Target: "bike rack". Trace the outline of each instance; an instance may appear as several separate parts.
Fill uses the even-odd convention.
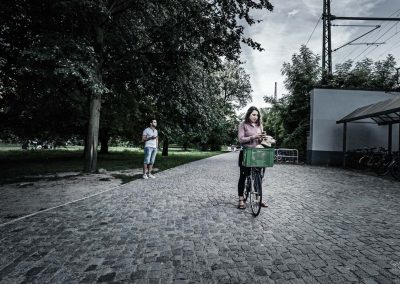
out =
[[[279,148],[277,149],[275,149],[275,160],[276,162],[289,163],[298,163],[298,151],[297,149]]]

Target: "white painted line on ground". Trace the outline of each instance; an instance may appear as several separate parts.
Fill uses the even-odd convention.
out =
[[[39,211],[33,213],[28,215],[26,215],[2,224],[0,224],[0,227],[4,227],[5,226],[19,221],[36,215],[41,213],[49,211],[55,209],[74,203],[93,197],[110,191],[112,190],[123,186],[127,184],[122,184],[117,186],[116,186],[106,190],[101,191],[79,199],[75,200],[59,205]]]

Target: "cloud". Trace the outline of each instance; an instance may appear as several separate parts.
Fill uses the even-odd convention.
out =
[[[288,13],[288,17],[292,17],[299,13],[299,10],[295,9],[294,9]]]

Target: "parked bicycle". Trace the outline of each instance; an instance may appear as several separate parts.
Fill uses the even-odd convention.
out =
[[[346,153],[346,163],[347,167],[364,170],[369,170],[375,172],[379,176],[383,176],[389,174],[391,174],[396,180],[400,180],[400,159],[399,152],[390,153],[385,149],[381,147],[377,148],[373,147],[371,148],[357,149]]]
[[[393,153],[387,153],[379,160],[375,166],[375,171],[378,175],[382,176],[386,175],[390,173],[395,179],[400,180],[399,163],[399,152],[395,152]]]

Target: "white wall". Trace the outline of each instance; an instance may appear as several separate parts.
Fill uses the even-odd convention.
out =
[[[343,131],[343,124],[336,124],[336,122],[356,109],[363,106],[393,98],[397,93],[388,93],[376,91],[343,90],[333,89],[315,89],[311,91],[310,136],[308,150],[315,151],[342,151]],[[371,124],[357,123],[347,123],[347,150],[351,150],[357,148],[381,146],[387,148],[388,130],[388,126],[379,126],[370,119],[366,119],[362,122],[371,122]],[[393,127],[393,131],[392,150],[398,150],[399,127],[397,123]]]

